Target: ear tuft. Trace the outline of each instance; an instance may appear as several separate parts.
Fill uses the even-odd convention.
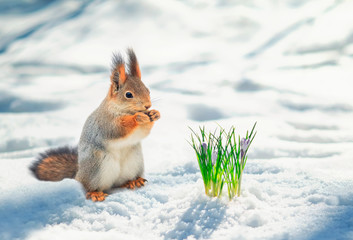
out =
[[[121,54],[119,53],[113,53],[111,68],[111,80],[112,84],[113,82],[117,84],[118,85],[123,84],[126,80],[125,67],[125,63]]]
[[[129,74],[136,77],[141,78],[141,73],[137,59],[137,58],[132,48],[128,48],[127,50],[128,60]]]

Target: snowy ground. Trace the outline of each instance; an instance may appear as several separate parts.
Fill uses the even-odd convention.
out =
[[[41,0],[21,1],[0,1],[0,239],[253,239],[353,239],[353,93],[353,1],[258,0],[180,1],[45,1]],[[154,108],[160,110],[162,117],[143,144],[148,185],[136,191],[121,190],[111,195],[103,203],[93,203],[85,199],[79,184],[71,179],[56,183],[36,181],[29,172],[28,167],[38,153],[50,147],[77,143],[84,120],[99,104],[108,90],[110,57],[113,51],[123,50],[130,46],[134,48],[142,68],[143,80],[150,87]],[[241,135],[256,122],[258,134],[250,150],[242,187],[242,196],[229,203],[226,199],[209,199],[204,194],[203,185],[194,154],[187,142],[190,133],[188,128],[203,125],[212,130],[219,124],[225,127],[235,125]]]

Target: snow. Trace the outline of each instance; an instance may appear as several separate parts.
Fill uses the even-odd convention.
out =
[[[0,1],[0,170],[0,239],[271,239],[353,239],[353,124],[353,99],[351,79],[353,75],[353,1],[310,0],[257,1],[233,0],[207,1],[203,0],[181,1],[65,1]],[[35,179],[27,170],[37,154],[50,147],[77,144],[83,124],[89,114],[98,106],[108,90],[110,59],[113,51],[121,51],[133,46],[141,65],[143,80],[150,89],[154,108],[159,110],[162,116],[148,137],[143,141],[147,186],[137,190],[115,190],[102,204],[85,200],[80,184],[72,180],[57,182],[42,182]],[[230,202],[226,198],[212,199],[205,196],[201,177],[194,154],[188,143],[191,127],[205,126],[211,130],[219,124],[226,128],[235,125],[241,136],[257,121],[258,133],[250,149],[243,179],[241,196]]]

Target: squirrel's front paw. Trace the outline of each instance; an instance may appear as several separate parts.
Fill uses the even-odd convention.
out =
[[[134,115],[136,116],[136,121],[140,124],[149,123],[150,121],[150,117],[146,114],[142,112],[138,112]]]
[[[155,121],[159,119],[160,117],[160,112],[157,110],[151,110],[147,113],[150,119],[150,121]]]

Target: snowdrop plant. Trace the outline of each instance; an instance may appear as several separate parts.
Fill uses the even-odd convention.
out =
[[[201,174],[203,179],[206,195],[213,197],[220,197],[225,184],[227,185],[228,195],[230,200],[236,196],[240,196],[241,184],[243,172],[247,159],[247,152],[256,134],[255,130],[256,122],[251,131],[247,131],[246,137],[241,139],[240,136],[236,137],[235,129],[233,125],[227,133],[223,128],[214,132],[206,132],[205,127],[199,127],[199,134],[190,128],[192,132],[191,135],[191,145],[195,151],[197,158]]]

